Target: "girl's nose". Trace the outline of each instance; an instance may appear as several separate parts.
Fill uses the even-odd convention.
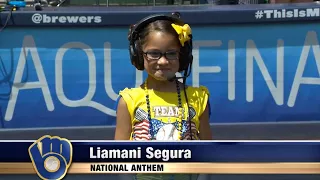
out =
[[[157,62],[158,64],[165,65],[169,63],[169,61],[164,57],[166,56],[162,56]]]

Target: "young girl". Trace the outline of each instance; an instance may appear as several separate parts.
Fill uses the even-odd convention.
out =
[[[177,13],[171,16],[161,15],[154,15],[146,17],[130,28],[128,39],[130,43],[129,51],[132,64],[139,70],[145,70],[149,75],[141,86],[136,88],[125,88],[122,92],[120,90],[117,108],[117,119],[115,136],[115,140],[209,140],[212,138],[209,121],[209,92],[207,88],[202,86],[196,87],[186,86],[185,81],[190,72],[193,57],[192,54],[192,38],[191,29],[188,24],[184,24]],[[182,84],[175,74],[184,71],[183,82]]]
[[[139,70],[145,70],[148,74],[148,76],[142,85],[136,88],[126,88],[119,93],[116,123],[115,140],[209,140],[212,138],[209,121],[209,93],[207,88],[202,86],[198,87],[185,86],[186,78],[190,73],[193,58],[192,53],[192,37],[190,25],[183,23],[178,13],[169,16],[163,15],[154,15],[146,17],[130,28],[128,37],[130,44],[129,50],[132,64]],[[184,72],[183,83],[174,75],[178,72]]]
[[[210,140],[212,136],[209,123],[209,93],[206,87],[193,87],[185,85],[186,78],[190,73],[193,58],[192,53],[192,40],[191,29],[188,24],[184,24],[177,13],[171,16],[161,15],[155,15],[147,17],[130,28],[128,39],[130,43],[129,50],[132,64],[139,70],[144,70],[148,73],[148,77],[140,87],[134,88],[125,88],[119,95],[117,109],[117,119],[115,136],[115,140]],[[134,179],[144,180],[163,179],[178,179],[185,180],[197,178],[197,175],[135,175]],[[183,82],[182,84],[174,74],[184,71]]]

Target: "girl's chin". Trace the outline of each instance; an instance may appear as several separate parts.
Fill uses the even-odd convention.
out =
[[[155,80],[162,81],[167,81],[168,79],[169,78],[165,75],[163,74],[159,74],[157,73],[152,76]]]

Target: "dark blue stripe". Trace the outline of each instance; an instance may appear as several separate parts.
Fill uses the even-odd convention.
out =
[[[167,162],[320,162],[320,143],[259,143],[233,142],[235,143],[201,142],[151,142],[147,143],[143,142],[114,142],[92,143],[86,142],[82,143],[78,142],[72,142],[73,150],[73,162],[162,162],[162,159],[147,159],[145,149],[148,147],[153,147],[153,149],[165,150],[175,150],[190,149],[192,153],[191,159],[172,159]],[[33,143],[16,143],[12,142],[10,143],[0,143],[0,162],[30,162],[30,158],[28,152],[28,148]],[[102,149],[128,149],[126,150],[135,149],[141,146],[142,158],[140,159],[90,159],[90,147],[99,147]]]
[[[180,12],[185,22],[194,25],[232,24],[233,25],[243,23],[256,23],[293,22],[302,22],[320,20],[320,16],[307,17],[275,18],[264,18],[257,19],[254,14],[259,10],[277,10],[281,12],[283,8],[287,11],[293,12],[294,9],[298,9],[305,12],[307,8],[319,8],[315,3],[305,3],[298,6],[295,4],[274,4],[242,6],[216,6],[212,5],[190,6],[157,6],[153,7],[149,6],[147,8],[143,6],[141,7],[63,7],[57,8],[54,10],[45,8],[41,11],[35,11],[34,8],[22,8],[22,11],[17,11],[13,13],[14,20],[8,22],[8,26],[37,26],[35,27],[44,26],[54,26],[58,27],[62,26],[77,27],[118,26],[125,26],[127,27],[131,24],[151,14],[169,14],[173,12]],[[61,23],[57,21],[53,23],[41,23],[37,24],[32,21],[32,17],[34,13],[46,14],[46,16],[101,16],[102,22],[100,23],[83,23],[79,22],[73,23]],[[3,25],[9,13],[10,12],[1,12],[0,17],[0,24]],[[224,17],[222,18],[216,18],[218,17]]]

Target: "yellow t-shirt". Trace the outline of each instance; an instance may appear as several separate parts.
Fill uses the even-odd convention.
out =
[[[132,140],[178,140],[179,128],[180,123],[182,122],[181,135],[181,140],[190,140],[190,124],[191,124],[192,140],[199,140],[199,119],[208,104],[209,92],[205,86],[195,87],[188,86],[186,89],[189,108],[187,108],[187,105],[183,90],[181,90],[181,99],[183,107],[182,120],[179,120],[178,97],[177,92],[163,92],[152,90],[148,90],[151,115],[151,121],[148,120],[148,111],[146,101],[146,93],[144,89],[140,88],[126,88],[118,94],[123,98],[127,105],[131,117],[132,127],[132,132],[130,138]],[[188,113],[192,122],[190,123],[188,120]]]

